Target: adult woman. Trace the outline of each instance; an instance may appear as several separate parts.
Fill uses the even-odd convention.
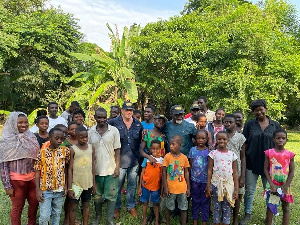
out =
[[[29,123],[25,114],[21,112],[12,112],[9,116],[3,128],[0,143],[0,157],[1,179],[7,195],[11,196],[12,208],[10,215],[12,225],[21,225],[21,214],[26,198],[29,204],[28,211],[28,225],[36,225],[36,215],[38,207],[38,202],[36,198],[35,182],[34,180],[35,174],[33,168],[34,162],[37,156],[39,149],[39,144],[34,134],[28,130]]]
[[[83,110],[81,109],[77,109],[73,111],[72,117],[72,121],[76,122],[78,125],[79,126],[84,126],[86,129],[87,127],[88,126],[84,125],[85,116],[86,116]]]
[[[266,114],[267,112],[267,108],[265,100],[259,99],[252,102],[251,109],[256,118],[256,119],[247,122],[244,127],[243,134],[246,139],[246,179],[244,203],[245,207],[245,216],[241,222],[240,220],[240,224],[247,224],[251,217],[254,194],[256,187],[258,177],[260,176],[264,187],[265,188],[267,180],[264,174],[264,162],[265,158],[264,153],[265,150],[270,149],[274,147],[273,138],[273,132],[281,127],[279,123],[270,119]]]

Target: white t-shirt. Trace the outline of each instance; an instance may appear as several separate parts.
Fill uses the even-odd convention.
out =
[[[196,127],[196,121],[192,120],[192,118],[190,117],[184,120],[192,124]]]
[[[237,160],[237,155],[233,152],[228,150],[227,152],[222,152],[216,149],[217,150],[214,150],[209,153],[209,157],[213,159],[214,162],[213,171],[217,176],[226,180],[229,178],[232,178],[233,171],[232,167],[233,161]],[[216,187],[218,186],[218,182],[212,182],[212,184]]]
[[[66,120],[62,117],[59,116],[55,119],[51,119],[53,118],[48,117],[49,121],[49,126],[47,130],[48,133],[52,128],[58,124],[62,124],[66,126],[67,127],[68,125]],[[39,129],[35,124],[31,129],[30,127],[30,131],[34,133],[36,133],[40,130]]]
[[[68,121],[68,118],[70,114],[66,111],[64,111],[61,116],[62,117],[67,121]]]
[[[101,136],[96,130],[96,125],[95,125],[88,131],[88,135],[89,143],[93,145],[95,148],[95,175],[104,176],[111,175],[113,174],[116,167],[115,158],[115,149],[121,148],[120,138],[120,134],[118,129],[114,126],[108,125],[108,130]]]

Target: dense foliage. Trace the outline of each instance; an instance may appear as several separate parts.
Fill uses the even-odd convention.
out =
[[[300,57],[299,24],[294,9],[283,1],[269,0],[259,7],[243,1],[233,0],[225,1],[215,0],[213,1],[200,1],[210,3],[181,17],[177,16],[167,21],[162,21],[148,24],[142,31],[139,37],[135,38],[132,43],[136,65],[135,69],[141,78],[141,82],[147,83],[145,94],[154,102],[160,103],[167,108],[172,104],[184,104],[187,110],[190,104],[201,95],[208,96],[210,108],[226,107],[227,113],[238,109],[249,114],[249,105],[253,99],[264,98],[268,103],[269,115],[276,119],[282,119],[285,115],[286,107],[299,100]]]

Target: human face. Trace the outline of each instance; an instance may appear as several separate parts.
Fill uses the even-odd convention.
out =
[[[263,120],[266,116],[267,109],[265,107],[261,106],[257,107],[256,107],[253,112],[253,113],[256,117],[258,120]]]
[[[50,104],[48,107],[49,116],[52,117],[56,117],[58,110],[58,105],[56,104]]]
[[[208,108],[207,107],[207,106],[204,100],[202,99],[198,99],[198,103],[200,107],[201,112],[202,111]]]
[[[29,126],[28,120],[27,117],[23,116],[19,117],[18,116],[17,123],[17,128],[19,132],[19,133],[23,133],[27,131]]]
[[[234,114],[236,117],[236,125],[240,127],[241,126],[242,126],[244,118],[242,114],[240,113],[236,113]]]
[[[216,116],[216,120],[219,121],[223,121],[223,120],[225,116],[225,111],[221,110],[218,110],[215,115]]]
[[[112,107],[114,108],[111,108],[110,112],[110,116],[111,118],[115,118],[119,116],[120,112],[118,108]]]
[[[219,133],[217,134],[217,138],[216,142],[218,146],[220,149],[224,149],[225,151],[228,142],[228,138],[226,134],[224,133]]]
[[[171,139],[170,144],[170,151],[174,154],[178,154],[180,152],[180,148],[181,146],[176,139]]]
[[[208,141],[207,136],[205,132],[198,132],[196,136],[196,140],[197,146],[201,148],[205,147],[205,145],[207,142]]]
[[[73,115],[73,121],[75,122],[80,126],[82,126],[84,121],[84,118],[82,114],[78,113],[78,114]]]
[[[39,129],[39,131],[44,132],[46,132],[49,126],[49,120],[45,118],[42,119],[41,118],[37,124],[36,124]]]
[[[182,123],[183,119],[184,118],[183,113],[179,113],[181,114],[172,114],[172,120],[174,124],[178,124],[178,125]]]
[[[68,129],[65,127],[59,127],[60,131],[61,129],[63,133],[63,139],[64,137],[63,141],[67,138],[68,134]]]
[[[76,138],[78,142],[78,144],[83,145],[85,145],[87,143],[88,139],[88,132],[86,131],[80,131],[82,132],[77,132],[76,134]]]
[[[78,107],[74,105],[72,105],[68,108],[70,109],[70,113],[74,112],[74,110],[78,109]]]
[[[97,125],[102,126],[106,124],[107,120],[107,113],[103,111],[104,112],[100,111],[96,111],[95,115],[94,116],[95,119],[97,123]]]
[[[123,119],[124,118],[128,120],[130,120],[132,118],[133,114],[133,109],[125,109],[127,110],[123,109],[121,110],[122,112]]]
[[[224,119],[224,128],[225,126],[226,130],[231,131],[233,131],[236,125],[236,123],[234,119],[235,118],[227,117]]]
[[[200,114],[200,110],[198,109],[193,109],[192,108],[191,113],[192,117],[191,115],[192,120],[195,120],[198,114],[199,115]]]
[[[275,137],[274,139],[273,137],[273,140],[275,144],[275,148],[278,149],[284,149],[284,147],[287,141],[287,137],[285,133],[284,132],[280,132],[276,134]]]
[[[50,138],[50,144],[51,148],[55,148],[54,149],[59,147],[63,142],[65,140],[64,135],[65,134],[61,131],[56,130],[55,132],[54,130],[54,132]]]
[[[206,127],[207,123],[207,118],[204,116],[203,116],[199,118],[199,121],[198,119],[196,126],[197,124],[197,127],[201,128],[199,129],[204,129]]]
[[[165,124],[165,120],[161,118],[157,118],[159,119],[155,119],[154,121],[154,125],[158,130],[159,128],[159,130],[163,128]]]
[[[68,131],[69,135],[73,137],[75,137],[75,131],[78,126],[77,124],[73,124],[69,126]]]
[[[157,143],[153,143],[150,148],[150,149],[152,156],[158,158],[160,154],[161,149],[161,145]]]
[[[153,113],[151,108],[145,108],[144,113],[144,120],[145,120],[149,121],[153,119],[154,115],[154,113]]]
[[[141,117],[141,114],[137,113],[132,115],[134,116],[133,117],[136,119],[140,121]]]

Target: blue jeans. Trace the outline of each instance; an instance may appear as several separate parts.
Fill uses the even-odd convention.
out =
[[[52,225],[59,225],[60,223],[60,216],[62,209],[63,204],[64,202],[64,198],[63,196],[64,192],[63,192],[44,191],[43,194],[44,201],[43,203],[39,203],[40,209],[39,225],[47,225],[51,217],[52,223]]]
[[[121,208],[121,195],[122,187],[125,181],[125,177],[127,173],[127,187],[126,200],[127,204],[126,206],[127,210],[130,210],[135,207],[135,196],[137,184],[137,179],[138,165],[136,165],[136,166],[128,168],[120,168],[119,183],[119,188],[117,200],[116,205],[116,209],[120,210]]]
[[[252,170],[250,170],[246,169],[245,182],[245,193],[244,200],[245,210],[244,208],[245,213],[250,214],[252,213],[252,209],[254,197],[254,195],[256,188],[257,181],[259,176],[261,176],[261,178],[264,190],[266,188],[267,178],[266,179],[265,175],[260,175],[252,173]]]

